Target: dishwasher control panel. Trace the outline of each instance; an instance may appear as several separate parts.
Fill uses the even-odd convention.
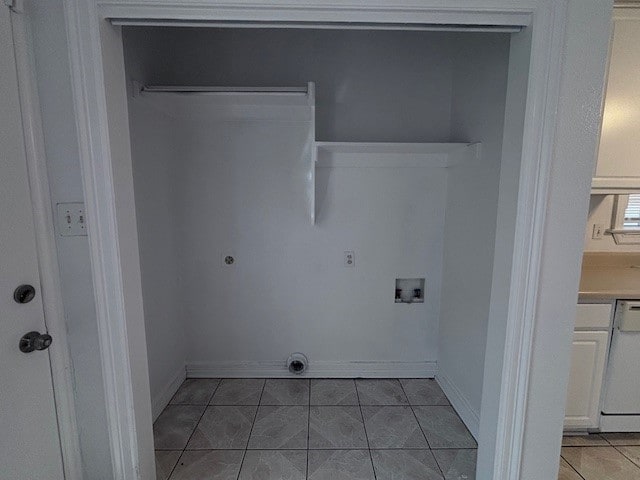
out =
[[[640,301],[618,301],[616,312],[615,326],[622,332],[640,332]]]

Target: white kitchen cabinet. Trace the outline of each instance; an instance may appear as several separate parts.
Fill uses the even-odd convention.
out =
[[[614,12],[614,25],[609,70],[604,107],[603,121],[597,166],[593,186],[596,193],[619,193],[640,188],[640,159],[637,154],[640,149],[640,93],[637,87],[637,80],[640,76],[640,8],[617,8]]]
[[[611,320],[613,308],[611,303],[603,303],[601,304],[578,304],[577,309],[577,313],[574,328],[577,330],[608,330],[611,324]]]
[[[609,331],[575,331],[572,350],[571,366],[564,426],[566,430],[594,428],[598,428],[600,402],[609,336]]]

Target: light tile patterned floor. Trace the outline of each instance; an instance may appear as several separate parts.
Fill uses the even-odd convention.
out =
[[[434,380],[422,379],[316,379],[187,379],[154,424],[157,478],[163,480],[438,480],[475,479],[476,443]]]
[[[632,433],[613,433],[609,434],[594,434],[579,436],[563,436],[560,470],[558,480],[640,480],[640,434]]]

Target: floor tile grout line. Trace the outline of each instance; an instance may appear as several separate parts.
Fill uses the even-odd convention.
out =
[[[629,447],[626,445],[617,445],[619,446],[612,445],[614,449],[622,455],[629,461],[637,468],[640,470],[640,465],[639,465],[632,459],[617,447],[622,447],[626,446]]]
[[[363,427],[365,433],[365,437],[367,442],[367,450],[374,475],[374,480],[377,480],[377,476],[375,467],[372,456],[371,449],[366,426],[362,409],[362,405],[360,401],[358,386],[356,380],[353,380],[357,398],[358,402],[358,406],[360,411]]]
[[[260,405],[265,388],[267,379],[263,379],[263,384],[258,402],[258,406],[256,406],[256,410],[252,424],[248,435],[247,440],[238,472],[236,479],[239,480],[239,479],[246,456],[247,450],[248,452],[248,447],[254,426],[257,419],[258,412],[260,407]]]
[[[371,451],[384,450],[394,451],[397,450],[405,450],[416,451],[427,450],[438,451],[442,450],[459,451],[464,450],[477,451],[477,448],[473,448],[467,447],[463,448],[453,447],[438,448],[418,447],[371,447]],[[290,447],[282,448],[268,448],[264,447],[256,448],[248,448],[248,450],[296,450],[298,451],[307,450],[365,450],[370,449],[367,447],[343,447],[324,446],[316,448],[294,448]],[[245,450],[245,448],[212,448],[196,448],[188,449],[188,451],[221,450]],[[181,449],[177,449],[158,449],[154,451],[162,452],[181,451]],[[573,448],[582,448],[580,447],[570,447]]]
[[[308,423],[307,438],[306,461],[306,468],[305,479],[308,479],[309,475],[309,462],[310,440],[310,419],[311,397],[311,379],[308,379]]]
[[[209,405],[212,399],[219,387],[222,382],[222,379],[218,379],[218,383],[217,383],[215,388],[214,388],[212,393],[207,402],[207,406]]]
[[[584,478],[581,473],[565,458],[564,458],[561,453],[560,458],[564,460],[576,474],[583,480],[585,480],[585,476]]]
[[[412,413],[427,444],[429,450],[432,450],[430,443],[419,421],[412,405],[409,402],[409,409],[410,407]],[[398,381],[399,383],[404,395],[408,398],[408,394],[407,396],[405,389],[404,391],[404,387],[400,381],[399,379]]]
[[[182,451],[170,473],[167,479],[170,479],[179,463],[182,457],[187,449],[189,442],[193,436],[206,412],[209,405],[205,405],[202,413],[189,437],[186,442]],[[219,386],[221,381],[219,381],[214,390],[211,396],[212,399]],[[185,381],[186,383],[186,378]]]
[[[414,409],[414,405],[412,405],[401,381],[398,380],[402,390],[409,403],[409,407],[414,417],[427,444],[429,451],[431,454],[438,469],[441,474],[443,480],[445,479],[445,475],[435,455],[428,439],[418,419]]]
[[[237,403],[233,404],[215,404],[193,403],[182,403],[178,404],[172,404],[166,406],[214,406],[218,407],[229,406],[266,406],[289,407],[293,407],[308,406],[308,403],[288,404],[261,404],[259,405],[254,403],[242,404]],[[333,406],[337,407],[348,406],[358,406],[357,404],[349,405],[323,404],[325,405],[315,404],[310,405],[313,406]],[[369,405],[372,406],[386,406],[384,405]]]

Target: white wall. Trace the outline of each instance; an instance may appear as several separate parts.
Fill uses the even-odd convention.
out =
[[[167,110],[167,97],[144,95],[130,103],[134,152],[134,170],[144,285],[149,342],[152,397],[167,375],[166,358],[156,363],[152,357],[173,356],[165,347],[183,329],[188,342],[187,364],[202,374],[250,364],[241,374],[254,374],[265,365],[284,375],[287,355],[298,350],[310,356],[310,374],[356,375],[364,362],[396,368],[396,375],[403,375],[403,368],[413,368],[411,375],[432,374],[437,358],[437,339],[446,183],[446,171],[442,168],[318,168],[316,177],[318,220],[313,226],[306,203],[308,163],[306,155],[311,124],[299,121],[251,120],[215,121],[215,101],[199,96],[197,111],[185,109],[193,115],[166,116],[164,130],[157,118]],[[409,305],[393,303],[396,277],[426,277],[426,303]],[[345,250],[355,250],[356,268],[343,267],[343,255]],[[172,152],[176,176],[170,177],[166,165],[167,152]],[[232,267],[223,266],[222,257],[231,253],[237,261]],[[179,278],[179,291],[171,292],[173,278]],[[175,142],[175,149],[165,148],[166,141]],[[163,347],[152,342],[155,334]],[[157,137],[157,145],[145,143]],[[154,115],[146,106],[157,107]]]
[[[182,322],[185,302],[179,287],[180,273],[178,263],[182,249],[179,242],[182,235],[177,227],[179,203],[177,175],[180,170],[178,137],[175,133],[175,125],[167,115],[160,114],[144,101],[136,102],[131,114],[130,130],[132,139],[132,157],[136,160],[133,174],[143,294],[149,370],[152,401],[169,400],[174,389],[185,377],[186,341]],[[155,418],[164,406],[161,402],[153,405]]]
[[[471,34],[469,40],[457,43],[459,54],[454,59],[452,103],[452,140],[482,142],[482,160],[476,167],[465,166],[452,168],[448,181],[446,212],[443,288],[441,305],[439,343],[439,379],[472,432],[477,436],[483,383],[484,362],[492,284],[492,278],[502,145],[503,123],[505,108],[509,47],[509,37]]]
[[[589,215],[584,237],[584,248],[586,252],[609,252],[613,253],[634,252],[640,252],[640,245],[617,245],[610,234],[606,234],[600,239],[593,239],[592,236],[594,225],[598,224],[603,225],[605,229],[611,228],[612,217],[614,209],[614,195],[591,195],[589,203]]]
[[[64,237],[56,235],[61,287],[68,333],[68,340],[73,368],[75,402],[80,441],[84,479],[103,479],[112,478],[111,458],[107,430],[106,411],[101,369],[91,270],[87,237]],[[33,42],[33,51],[36,68],[38,93],[40,101],[52,205],[64,202],[83,202],[83,194],[70,83],[66,33],[62,1],[51,0],[46,2],[26,2],[25,6]]]
[[[316,82],[317,100],[317,139],[336,141],[406,141],[447,142],[450,135],[449,129],[451,85],[452,33],[422,32],[250,29],[163,28],[138,28],[123,28],[128,76],[151,84],[188,85],[304,86],[310,81]]]

